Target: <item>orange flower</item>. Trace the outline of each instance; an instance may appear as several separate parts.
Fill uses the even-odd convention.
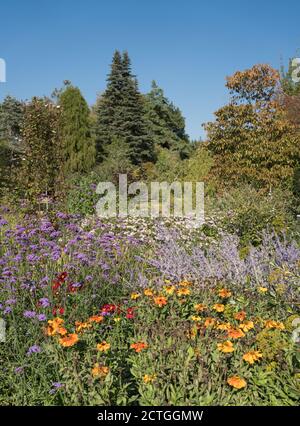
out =
[[[246,312],[242,311],[238,312],[234,314],[234,318],[237,320],[242,321],[244,320],[246,316]]]
[[[217,346],[219,351],[226,353],[230,353],[234,351],[235,350],[233,345],[231,341],[228,340],[223,343],[218,343]]]
[[[214,319],[215,318],[207,317],[204,323],[204,326],[207,327],[211,327],[215,324],[216,320]]]
[[[239,325],[239,328],[243,330],[245,333],[249,331],[249,330],[254,328],[254,325],[253,321],[245,321]]]
[[[138,352],[136,353],[143,351],[141,350],[146,349],[148,348],[148,344],[144,342],[135,342],[137,343],[132,343],[130,346],[130,348],[135,350],[135,352]]]
[[[272,328],[283,330],[285,329],[285,327],[283,323],[278,321],[272,320],[269,320],[265,321],[265,328],[273,329]]]
[[[52,320],[48,320],[48,326],[46,329],[46,334],[49,336],[53,336],[57,334],[64,335],[68,332],[67,331],[62,325],[64,322],[64,320],[58,317]]]
[[[91,316],[89,319],[89,322],[94,322],[99,323],[103,321],[104,317],[100,315],[93,315],[95,316]]]
[[[238,376],[233,376],[229,378],[228,377],[227,383],[231,386],[237,389],[239,389],[243,388],[247,385],[246,381]]]
[[[192,317],[191,315],[191,320],[197,322],[201,321],[201,317],[199,316],[193,315]]]
[[[59,343],[64,347],[70,347],[77,343],[79,339],[77,334],[68,334],[68,335],[59,339]]]
[[[235,339],[237,339],[245,336],[244,332],[240,329],[236,329],[232,328],[229,330],[228,331],[228,337]]]
[[[224,311],[225,307],[223,304],[215,304],[213,307],[213,309],[220,313]]]
[[[199,304],[194,305],[194,307],[197,312],[201,312],[207,309],[207,306],[204,304],[201,303]]]
[[[226,323],[222,323],[218,324],[216,328],[219,330],[223,330],[227,331],[231,328],[231,324],[228,322]]]
[[[230,297],[232,293],[228,290],[224,288],[220,290],[219,291],[218,293],[220,297],[224,298],[228,298]]]
[[[170,295],[172,295],[173,294],[175,290],[175,286],[173,285],[168,285],[170,286],[165,286],[163,287],[165,292]]]
[[[167,304],[167,298],[163,296],[156,296],[158,297],[154,297],[154,303],[160,307],[162,307]]]
[[[131,295],[131,299],[134,300],[135,300],[140,297],[140,294],[138,293],[132,293]]]
[[[82,322],[76,321],[75,324],[76,328],[76,332],[78,332],[78,333],[83,330],[86,329],[87,329],[91,328],[91,324],[90,324],[87,322]]]
[[[150,289],[145,289],[144,291],[144,295],[149,296],[153,296],[153,291]]]
[[[97,362],[93,367],[92,372],[93,377],[97,378],[101,378],[106,377],[109,372],[109,367],[104,366],[100,366]]]
[[[244,360],[250,364],[254,364],[254,362],[259,360],[263,356],[261,352],[253,350],[248,352],[243,355],[243,360]]]
[[[102,342],[98,344],[97,345],[97,349],[101,352],[106,352],[110,349],[111,345],[105,341]]]
[[[196,339],[197,333],[197,329],[196,327],[192,327],[191,329],[186,332],[186,335],[189,339],[194,340]]]
[[[154,382],[156,378],[156,374],[149,375],[147,374],[143,376],[143,380],[145,384],[146,382],[146,384]]]
[[[182,289],[181,287],[178,291],[177,289],[177,295],[179,296],[188,295],[190,294],[190,290],[188,288],[184,287]]]

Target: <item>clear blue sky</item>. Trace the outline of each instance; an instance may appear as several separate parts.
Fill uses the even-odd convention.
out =
[[[205,135],[200,124],[213,118],[213,112],[227,101],[227,92],[224,86],[225,76],[258,63],[268,63],[279,69],[282,58],[285,65],[300,46],[300,0],[275,1],[265,0],[228,0],[224,1],[178,0],[71,0],[7,0],[0,3],[0,57],[5,59],[7,64],[7,84],[0,83],[0,99],[9,94],[26,100],[35,95],[49,95],[55,87],[60,87],[64,79],[70,80],[81,89],[89,104],[95,103],[96,94],[104,90],[106,76],[114,49],[127,50],[132,60],[134,73],[138,76],[141,92],[148,92],[152,78],[156,80],[171,100],[180,107],[186,119],[187,131],[193,139]]]

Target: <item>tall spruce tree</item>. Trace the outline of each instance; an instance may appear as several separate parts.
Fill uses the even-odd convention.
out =
[[[101,159],[106,155],[107,148],[113,139],[120,139],[120,148],[123,142],[128,146],[128,150],[132,164],[139,164],[143,162],[154,160],[154,154],[153,143],[149,135],[144,114],[144,105],[142,97],[139,91],[136,78],[132,75],[130,59],[126,51],[122,55],[117,50],[114,54],[110,73],[107,80],[107,87],[103,95],[98,99],[96,109],[96,135],[98,158]]]
[[[62,109],[61,122],[61,134],[63,146],[63,151],[64,171],[66,175],[77,172],[89,172],[95,163],[95,157],[96,153],[94,140],[91,134],[90,111],[88,106],[79,89],[68,84],[63,92],[59,95],[59,103]]]
[[[151,90],[145,97],[145,105],[146,117],[150,134],[156,146],[173,150],[179,152],[182,159],[188,156],[190,151],[190,146],[188,138],[185,132],[185,121],[179,108],[178,108],[166,98],[162,89],[153,80]]]

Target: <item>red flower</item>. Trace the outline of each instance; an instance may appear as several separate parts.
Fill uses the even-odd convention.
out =
[[[63,272],[61,273],[57,276],[57,279],[62,282],[64,282],[68,274],[66,273],[68,272]]]
[[[58,307],[60,308],[55,307],[52,312],[54,316],[61,315],[63,315],[65,311],[65,309],[61,307]]]
[[[61,284],[59,281],[54,281],[53,285],[52,286],[52,291],[55,292],[60,288]]]
[[[134,308],[128,308],[127,311],[126,318],[131,319],[135,318],[134,317]]]
[[[112,304],[105,304],[101,309],[101,313],[112,313],[116,311],[117,307],[116,305]]]

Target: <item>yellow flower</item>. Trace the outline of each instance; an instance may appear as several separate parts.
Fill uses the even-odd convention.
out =
[[[237,389],[239,389],[243,388],[247,385],[246,381],[238,376],[233,376],[229,378],[228,377],[227,383],[231,386]]]
[[[147,296],[153,296],[153,291],[150,289],[145,289],[144,291],[144,295]]]
[[[244,332],[240,329],[236,329],[232,328],[228,330],[228,337],[235,339],[237,339],[245,336]]]
[[[92,328],[91,327],[91,323],[90,325],[88,322],[80,322],[76,321],[75,324],[76,328],[76,332],[78,332],[78,333],[83,330],[86,329]]]
[[[204,304],[201,303],[199,304],[194,305],[194,307],[197,312],[201,312],[207,309],[207,306]]]
[[[59,339],[59,343],[64,347],[70,347],[77,343],[79,339],[77,334],[68,334],[68,335]]]
[[[170,285],[168,286],[164,286],[164,290],[167,294],[171,295],[173,294],[175,290],[175,286],[174,285]]]
[[[109,372],[109,367],[104,366],[100,366],[97,362],[93,367],[92,372],[93,377],[98,378],[102,378],[106,376]]]
[[[162,307],[166,305],[167,303],[167,298],[163,296],[158,296],[153,298],[154,302],[154,303],[160,307]]]
[[[144,383],[149,384],[147,383],[151,383],[155,381],[157,376],[156,375],[156,374],[149,375],[147,374],[143,376],[143,379]]]
[[[227,331],[231,328],[231,324],[228,322],[226,323],[222,323],[218,324],[216,328],[219,330],[223,330]]]
[[[265,321],[265,328],[270,328],[268,329],[276,328],[274,329],[284,330],[285,328],[284,324],[281,322],[273,320],[269,320]]]
[[[220,290],[219,291],[218,293],[220,297],[224,298],[228,298],[230,297],[232,293],[228,290],[224,288]]]
[[[261,287],[257,287],[259,288],[257,289],[259,293],[263,294],[267,292],[268,290],[268,288],[266,287],[259,286]]]
[[[97,349],[101,352],[106,352],[110,349],[111,345],[105,341],[102,342],[98,344],[97,345]]]
[[[245,321],[239,325],[239,328],[243,330],[245,333],[249,331],[249,330],[254,328],[254,325],[253,321]]]
[[[185,280],[182,281],[177,284],[182,287],[188,287],[192,285],[192,282]]]
[[[223,304],[215,304],[213,307],[213,309],[220,313],[224,311],[225,307]]]
[[[132,293],[131,295],[131,299],[134,300],[135,300],[140,297],[140,294],[138,293]]]
[[[64,323],[64,320],[58,317],[57,317],[52,320],[48,320],[48,326],[46,329],[46,334],[49,336],[53,336],[57,334],[63,335],[67,334],[67,330],[61,325]]]
[[[223,343],[218,343],[217,346],[219,351],[226,353],[230,353],[234,351],[235,349],[231,341],[228,340]]]
[[[121,317],[115,317],[114,320],[116,322],[120,322],[121,321]]]
[[[243,360],[244,360],[250,364],[254,364],[254,362],[259,360],[263,356],[261,352],[253,350],[248,352],[243,355]]]
[[[201,317],[199,316],[197,316],[193,315],[192,317],[191,315],[191,320],[197,322],[201,321]]]
[[[179,296],[188,295],[190,294],[190,290],[188,288],[184,287],[182,289],[181,287],[178,291],[177,289],[177,295]]]

